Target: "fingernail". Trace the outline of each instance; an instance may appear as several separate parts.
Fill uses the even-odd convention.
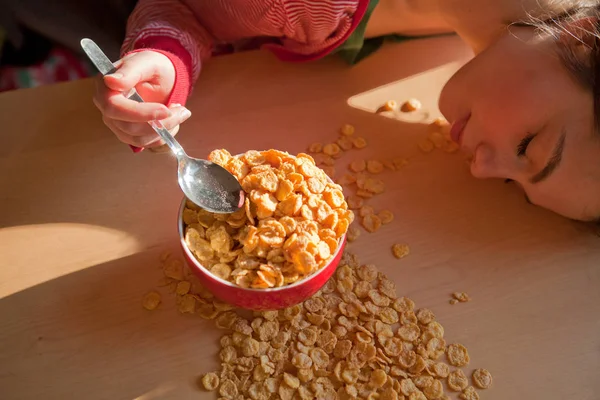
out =
[[[120,79],[123,78],[123,74],[118,72],[112,74],[106,75],[112,77],[116,79]]]
[[[181,121],[184,121],[188,119],[191,115],[191,111],[187,109],[185,109],[181,111],[180,114]]]
[[[176,108],[181,107],[181,104],[177,103],[173,103],[168,106],[171,108]]]

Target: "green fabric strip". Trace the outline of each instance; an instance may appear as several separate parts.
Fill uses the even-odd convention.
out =
[[[373,11],[378,4],[380,0],[370,0],[367,10],[362,20],[354,31],[341,46],[336,49],[332,54],[337,54],[349,64],[355,64],[378,49],[383,43],[384,37],[365,40],[364,36],[367,24]]]
[[[331,53],[338,55],[350,65],[356,64],[372,54],[376,51],[383,45],[385,41],[397,42],[424,37],[430,37],[434,35],[424,36],[413,36],[391,35],[365,39],[365,30],[372,13],[378,4],[380,0],[370,0],[367,10],[362,20],[355,30],[342,45]]]

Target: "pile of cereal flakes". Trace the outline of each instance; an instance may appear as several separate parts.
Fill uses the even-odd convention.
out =
[[[480,399],[475,387],[486,390],[493,382],[490,373],[483,368],[473,371],[471,384],[461,368],[471,363],[468,351],[462,344],[447,344],[444,338],[444,329],[431,310],[424,308],[416,309],[412,299],[397,296],[395,284],[373,265],[361,265],[356,255],[346,252],[336,273],[319,293],[303,303],[280,311],[255,312],[253,318],[247,319],[230,306],[217,300],[192,277],[179,259],[168,258],[163,261],[166,281],[175,293],[180,313],[196,313],[202,318],[214,320],[216,327],[226,332],[221,339],[220,371],[204,374],[200,380],[205,390],[218,392],[219,398],[232,400],[303,399],[353,399],[442,400],[451,398],[444,392],[444,383],[449,391],[458,393],[461,400]],[[150,292],[144,299],[144,307],[155,309],[161,299],[157,292]]]

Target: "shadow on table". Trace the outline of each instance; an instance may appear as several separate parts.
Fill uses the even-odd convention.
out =
[[[142,253],[134,256],[116,260],[57,278],[21,291],[0,300],[0,314],[5,325],[0,335],[0,391],[3,399],[32,398],[58,399],[75,398],[98,399],[119,399],[188,398],[189,393],[199,394],[195,383],[199,375],[217,367],[217,341],[222,333],[214,328],[214,321],[206,321],[195,315],[181,315],[175,308],[173,295],[162,289],[163,301],[158,310],[150,312],[142,308],[141,299],[144,293],[155,287],[162,273],[157,267],[159,263],[154,253]]]

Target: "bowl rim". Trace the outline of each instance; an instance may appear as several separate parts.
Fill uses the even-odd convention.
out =
[[[346,240],[347,233],[341,236],[338,246],[333,256],[332,261],[311,275],[295,282],[289,285],[286,285],[279,287],[260,289],[250,288],[244,288],[223,279],[213,274],[198,260],[196,258],[188,247],[185,241],[185,225],[183,221],[183,213],[186,203],[186,198],[184,195],[178,213],[178,228],[180,239],[180,243],[186,254],[196,267],[198,267],[205,272],[212,278],[224,285],[237,290],[246,291],[254,293],[267,293],[280,292],[293,289],[302,286],[318,276],[325,271],[338,256],[340,252],[344,247]]]

